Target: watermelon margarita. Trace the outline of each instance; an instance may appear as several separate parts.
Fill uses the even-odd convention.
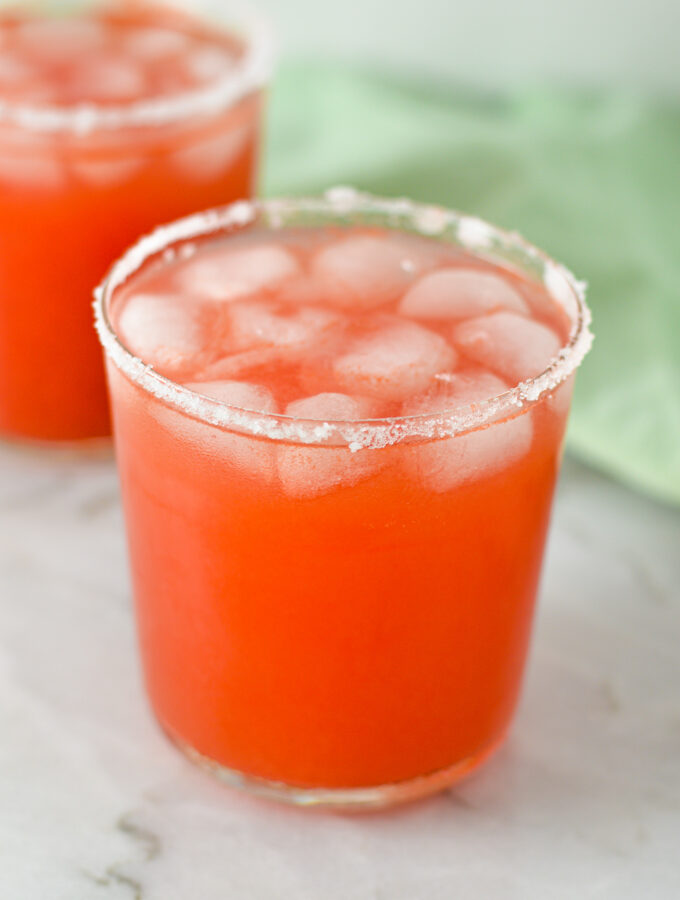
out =
[[[509,724],[520,686],[575,369],[589,346],[588,313],[572,276],[527,244],[475,220],[433,208],[371,198],[343,189],[322,199],[244,204],[184,220],[142,241],[115,266],[98,297],[98,328],[109,357],[109,378],[143,660],[151,702],[162,726],[184,750],[230,782],[296,802],[347,805],[385,804],[445,787],[472,769],[499,744]]]
[[[0,220],[3,236],[0,252],[0,435],[48,440],[72,440],[108,434],[109,420],[101,352],[92,330],[89,297],[110,263],[132,240],[162,221],[252,194],[258,135],[260,92],[269,65],[268,39],[259,26],[228,34],[172,7],[132,2],[113,4],[77,3],[71,15],[48,15],[56,3],[39,5],[46,15],[35,16],[35,4],[20,3],[0,12]]]

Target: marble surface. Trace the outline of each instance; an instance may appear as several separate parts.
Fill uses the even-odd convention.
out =
[[[297,900],[440,900],[565,900],[598,898],[672,900],[680,895],[680,515],[637,496],[572,462],[567,463],[559,494],[529,672],[520,711],[508,743],[487,768],[454,791],[394,812],[354,817],[288,810],[229,791],[192,767],[169,746],[154,725],[144,701],[138,669],[115,475],[108,455],[77,456],[0,446],[0,896],[13,900],[220,900],[224,898],[293,898]]]

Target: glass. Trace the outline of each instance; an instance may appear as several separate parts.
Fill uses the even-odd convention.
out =
[[[473,770],[499,746],[509,726],[520,688],[574,374],[590,344],[589,315],[580,286],[567,271],[518,237],[454,212],[335,189],[322,198],[243,203],[178,222],[141,241],[114,266],[96,297],[97,327],[106,352],[141,647],[148,691],[159,723],[185,753],[228,783],[287,802],[352,808],[386,805],[443,789]],[[542,282],[571,325],[569,340],[547,370],[501,395],[451,411],[400,418],[324,422],[246,411],[197,394],[145,365],[125,348],[111,323],[111,303],[130,292],[147,269],[190,257],[204,240],[221,236],[235,237],[252,228],[315,227],[365,225],[430,236]],[[444,488],[429,481],[428,460],[455,459],[462,442],[488,427],[490,435],[531,415],[534,437],[526,454],[492,477],[481,475]],[[276,480],[254,477],[247,460],[283,448],[303,449],[312,484],[325,453],[347,470],[385,455],[390,465],[343,489],[291,498]],[[240,463],[226,462],[219,448],[228,446]]]
[[[220,3],[190,1],[155,6],[142,3],[46,2],[0,5],[0,23],[6,23],[0,72],[0,221],[4,238],[0,250],[0,436],[40,440],[77,440],[111,433],[101,351],[91,326],[90,293],[110,264],[133,240],[162,222],[211,206],[253,195],[263,87],[269,75],[271,51],[268,28],[248,14],[231,12]],[[168,62],[163,85],[143,94],[125,65],[128,59],[94,58],[79,97],[75,78],[70,94],[54,94],[64,66],[86,51],[79,45],[89,34],[86,27],[72,28],[74,14],[98,19],[107,27],[139,27],[143,39],[134,45],[140,72],[148,73],[152,55],[169,31],[189,31],[197,41],[227,43],[238,57],[232,67],[221,69],[213,54],[197,55],[194,82],[172,82],[172,65]],[[10,89],[27,64],[8,40],[18,34],[42,65],[48,58],[55,75],[32,88],[27,81],[18,95]],[[39,41],[41,24],[58,22],[64,38]],[[9,23],[12,17],[25,23],[29,14],[39,26],[31,31]],[[92,99],[98,89],[103,99]]]

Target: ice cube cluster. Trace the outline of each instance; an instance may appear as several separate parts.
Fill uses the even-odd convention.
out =
[[[68,111],[81,110],[78,129],[97,111],[131,108],[137,103],[173,101],[195,90],[211,89],[214,84],[237,79],[241,47],[221,36],[210,36],[165,26],[161,21],[156,26],[121,18],[88,15],[54,18],[35,18],[15,13],[0,16],[0,102],[37,116],[43,114],[54,120]],[[49,195],[78,184],[92,189],[114,188],[129,181],[152,162],[158,167],[159,156],[145,157],[141,144],[136,155],[124,144],[110,153],[77,145],[67,152],[40,138],[43,129],[37,129],[35,146],[9,143],[0,150],[0,187]],[[201,183],[222,177],[244,153],[253,139],[254,112],[242,108],[211,129],[196,130],[176,140],[166,163],[177,176]]]
[[[563,324],[546,293],[544,311],[536,311],[536,285],[531,286],[532,305],[527,302],[522,277],[433,242],[426,247],[400,233],[358,227],[306,241],[300,231],[272,233],[256,229],[221,242],[197,246],[188,257],[151,270],[121,304],[114,323],[128,349],[166,376],[201,394],[236,408],[292,421],[318,422],[317,441],[268,441],[223,430],[172,410],[171,418],[178,437],[198,445],[204,431],[204,445],[250,474],[261,470],[263,483],[276,483],[290,498],[311,498],[366,483],[384,469],[441,494],[474,479],[490,477],[520,461],[529,451],[536,431],[532,409],[489,416],[483,427],[451,436],[403,444],[396,453],[352,445],[340,446],[324,441],[328,423],[362,423],[381,418],[405,429],[412,420],[454,414],[490,402],[546,369],[564,344]]]
[[[83,15],[59,18],[20,16],[0,17],[0,38],[3,44],[3,54],[0,66],[0,94],[6,99],[22,102],[36,102],[35,88],[40,84],[44,90],[39,102],[56,104],[93,103],[121,103],[187,90],[219,80],[229,74],[237,63],[237,50],[226,43],[161,25],[151,26],[126,20]]]

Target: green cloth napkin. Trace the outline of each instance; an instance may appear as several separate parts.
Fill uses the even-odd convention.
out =
[[[399,195],[449,205],[519,231],[590,283],[588,298],[594,314],[595,345],[580,371],[569,435],[569,448],[587,461],[667,502],[680,503],[680,105],[619,94],[597,95],[531,90],[500,98],[389,75],[321,63],[295,63],[280,71],[271,99],[264,187],[267,194],[315,193],[340,182],[383,195]]]

